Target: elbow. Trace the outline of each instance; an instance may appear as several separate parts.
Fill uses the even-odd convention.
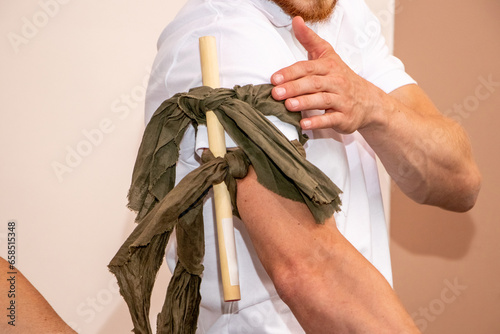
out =
[[[466,212],[472,209],[475,205],[481,188],[482,182],[482,178],[481,174],[476,167],[465,179],[463,183],[462,198],[460,207],[454,211],[461,212]]]
[[[276,290],[279,296],[283,301],[287,305],[293,304],[293,301],[296,296],[297,291],[301,291],[300,288],[303,273],[295,267],[287,267],[283,266],[276,270],[272,276],[272,280]]]
[[[314,277],[310,271],[299,263],[298,265],[287,266],[283,265],[276,269],[271,277],[278,295],[282,301],[286,304],[293,310],[299,305],[305,303],[310,296],[300,295],[305,291],[309,291],[310,286],[314,283],[317,277]]]
[[[332,274],[332,269],[338,267],[334,264],[347,260],[344,258],[350,254],[337,249],[336,253],[346,255],[339,259],[327,249],[320,247],[317,253],[309,253],[307,257],[302,257],[299,255],[293,259],[289,259],[273,269],[270,275],[278,295],[289,308],[294,312],[305,305],[313,305],[315,301],[322,298],[322,294],[325,293],[325,286],[329,284],[329,292],[335,291],[335,278]]]
[[[463,213],[471,210],[475,206],[481,187],[482,181],[482,177],[477,167],[473,167],[468,172],[453,179],[451,184],[449,186],[448,191],[444,191],[441,189],[429,191],[425,197],[415,201],[421,204],[433,205],[449,211]]]

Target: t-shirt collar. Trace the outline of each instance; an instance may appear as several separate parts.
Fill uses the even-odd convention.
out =
[[[285,27],[291,25],[293,19],[287,14],[276,4],[270,0],[251,0],[257,8],[259,8],[262,12],[270,21],[274,26],[279,27]]]

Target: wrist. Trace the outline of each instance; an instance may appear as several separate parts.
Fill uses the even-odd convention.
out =
[[[372,137],[377,135],[375,134],[385,133],[393,116],[402,111],[397,105],[396,101],[383,91],[377,87],[373,85],[373,92],[369,97],[370,104],[368,108],[365,124],[357,130],[365,137],[375,139]]]

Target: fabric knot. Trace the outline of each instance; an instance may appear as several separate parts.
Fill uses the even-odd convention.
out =
[[[178,106],[187,116],[195,120],[199,124],[206,124],[206,112],[209,111],[218,109],[222,105],[233,98],[235,94],[234,90],[223,88],[213,88],[206,86],[202,86],[191,89],[188,93],[185,93],[176,95]]]
[[[121,292],[128,305],[136,334],[151,334],[149,315],[151,294],[157,273],[164,259],[165,249],[171,234],[176,231],[178,262],[170,282],[162,311],[157,318],[157,330],[159,334],[174,333],[195,334],[201,296],[200,288],[203,269],[204,243],[203,210],[204,200],[213,184],[225,182],[231,197],[234,215],[239,216],[236,203],[237,187],[236,179],[246,176],[249,164],[253,166],[259,183],[276,194],[295,201],[305,203],[311,211],[317,223],[322,223],[340,208],[340,189],[320,170],[305,159],[305,152],[302,146],[308,138],[301,133],[300,122],[300,113],[287,112],[282,101],[275,101],[271,96],[272,85],[248,86],[233,89],[214,89],[207,87],[194,88],[187,93],[179,93],[162,103],[148,124],[145,131],[134,169],[132,184],[129,193],[129,207],[138,211],[138,225],[120,248],[108,267],[116,275]],[[206,113],[209,109],[213,111],[230,137],[240,148],[216,159],[208,149],[202,156],[203,164],[185,176],[175,185],[177,160],[179,156],[179,145],[189,125],[197,126],[206,123]],[[296,127],[300,141],[291,143],[265,116],[273,116]]]
[[[217,88],[215,89],[204,86],[203,88],[207,88],[209,89],[208,93],[201,102],[200,105],[205,111],[215,110],[219,108],[223,104],[234,97],[234,90],[229,89],[225,88]]]
[[[215,157],[211,151],[209,150],[211,149],[204,149],[202,153],[201,160],[203,164],[209,163],[211,161],[215,159]]]
[[[247,174],[250,163],[247,156],[242,149],[238,149],[233,151],[228,152],[225,156],[225,160],[227,161],[228,165],[228,172],[233,178],[238,179],[244,178]]]
[[[225,182],[229,192],[231,199],[233,215],[240,218],[236,202],[237,190],[237,184],[236,179],[244,178],[248,174],[248,169],[251,163],[243,149],[239,148],[238,149],[227,152],[224,157],[215,157],[209,149],[205,149],[202,154],[201,161],[202,159],[202,166],[217,165],[220,167],[213,169],[218,171],[213,173],[212,178],[215,185],[221,182]]]
[[[227,152],[223,159],[225,164],[227,165],[227,176],[230,176],[236,179],[240,179],[245,177],[247,175],[250,162],[245,152],[241,149],[238,149]],[[205,149],[202,154],[201,159],[202,163],[204,164],[212,162],[217,159],[209,149]]]

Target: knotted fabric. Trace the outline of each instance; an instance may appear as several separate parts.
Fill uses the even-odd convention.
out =
[[[168,287],[165,303],[157,319],[157,333],[195,333],[199,311],[201,278],[203,270],[204,243],[202,206],[204,198],[212,185],[225,181],[230,191],[234,214],[238,216],[236,204],[236,178],[244,178],[250,163],[255,170],[258,182],[278,195],[307,204],[317,223],[321,223],[340,208],[340,191],[334,183],[317,168],[306,160],[302,145],[308,140],[300,131],[300,114],[288,112],[282,102],[275,101],[271,95],[272,85],[250,85],[231,89],[200,87],[176,95],[162,103],[153,116],[145,131],[134,168],[128,206],[137,212],[138,225],[121,247],[109,265],[110,271],[116,275],[121,293],[126,301],[134,324],[134,333],[152,333],[149,318],[151,293],[171,232],[176,228],[178,262]],[[175,169],[179,154],[179,145],[188,126],[192,124],[196,128],[201,124],[206,124],[205,113],[211,109],[216,115],[226,131],[240,148],[216,159],[208,151],[202,158],[203,164],[183,178],[175,187]],[[299,135],[299,142],[291,143],[265,116],[274,116],[295,126]]]

